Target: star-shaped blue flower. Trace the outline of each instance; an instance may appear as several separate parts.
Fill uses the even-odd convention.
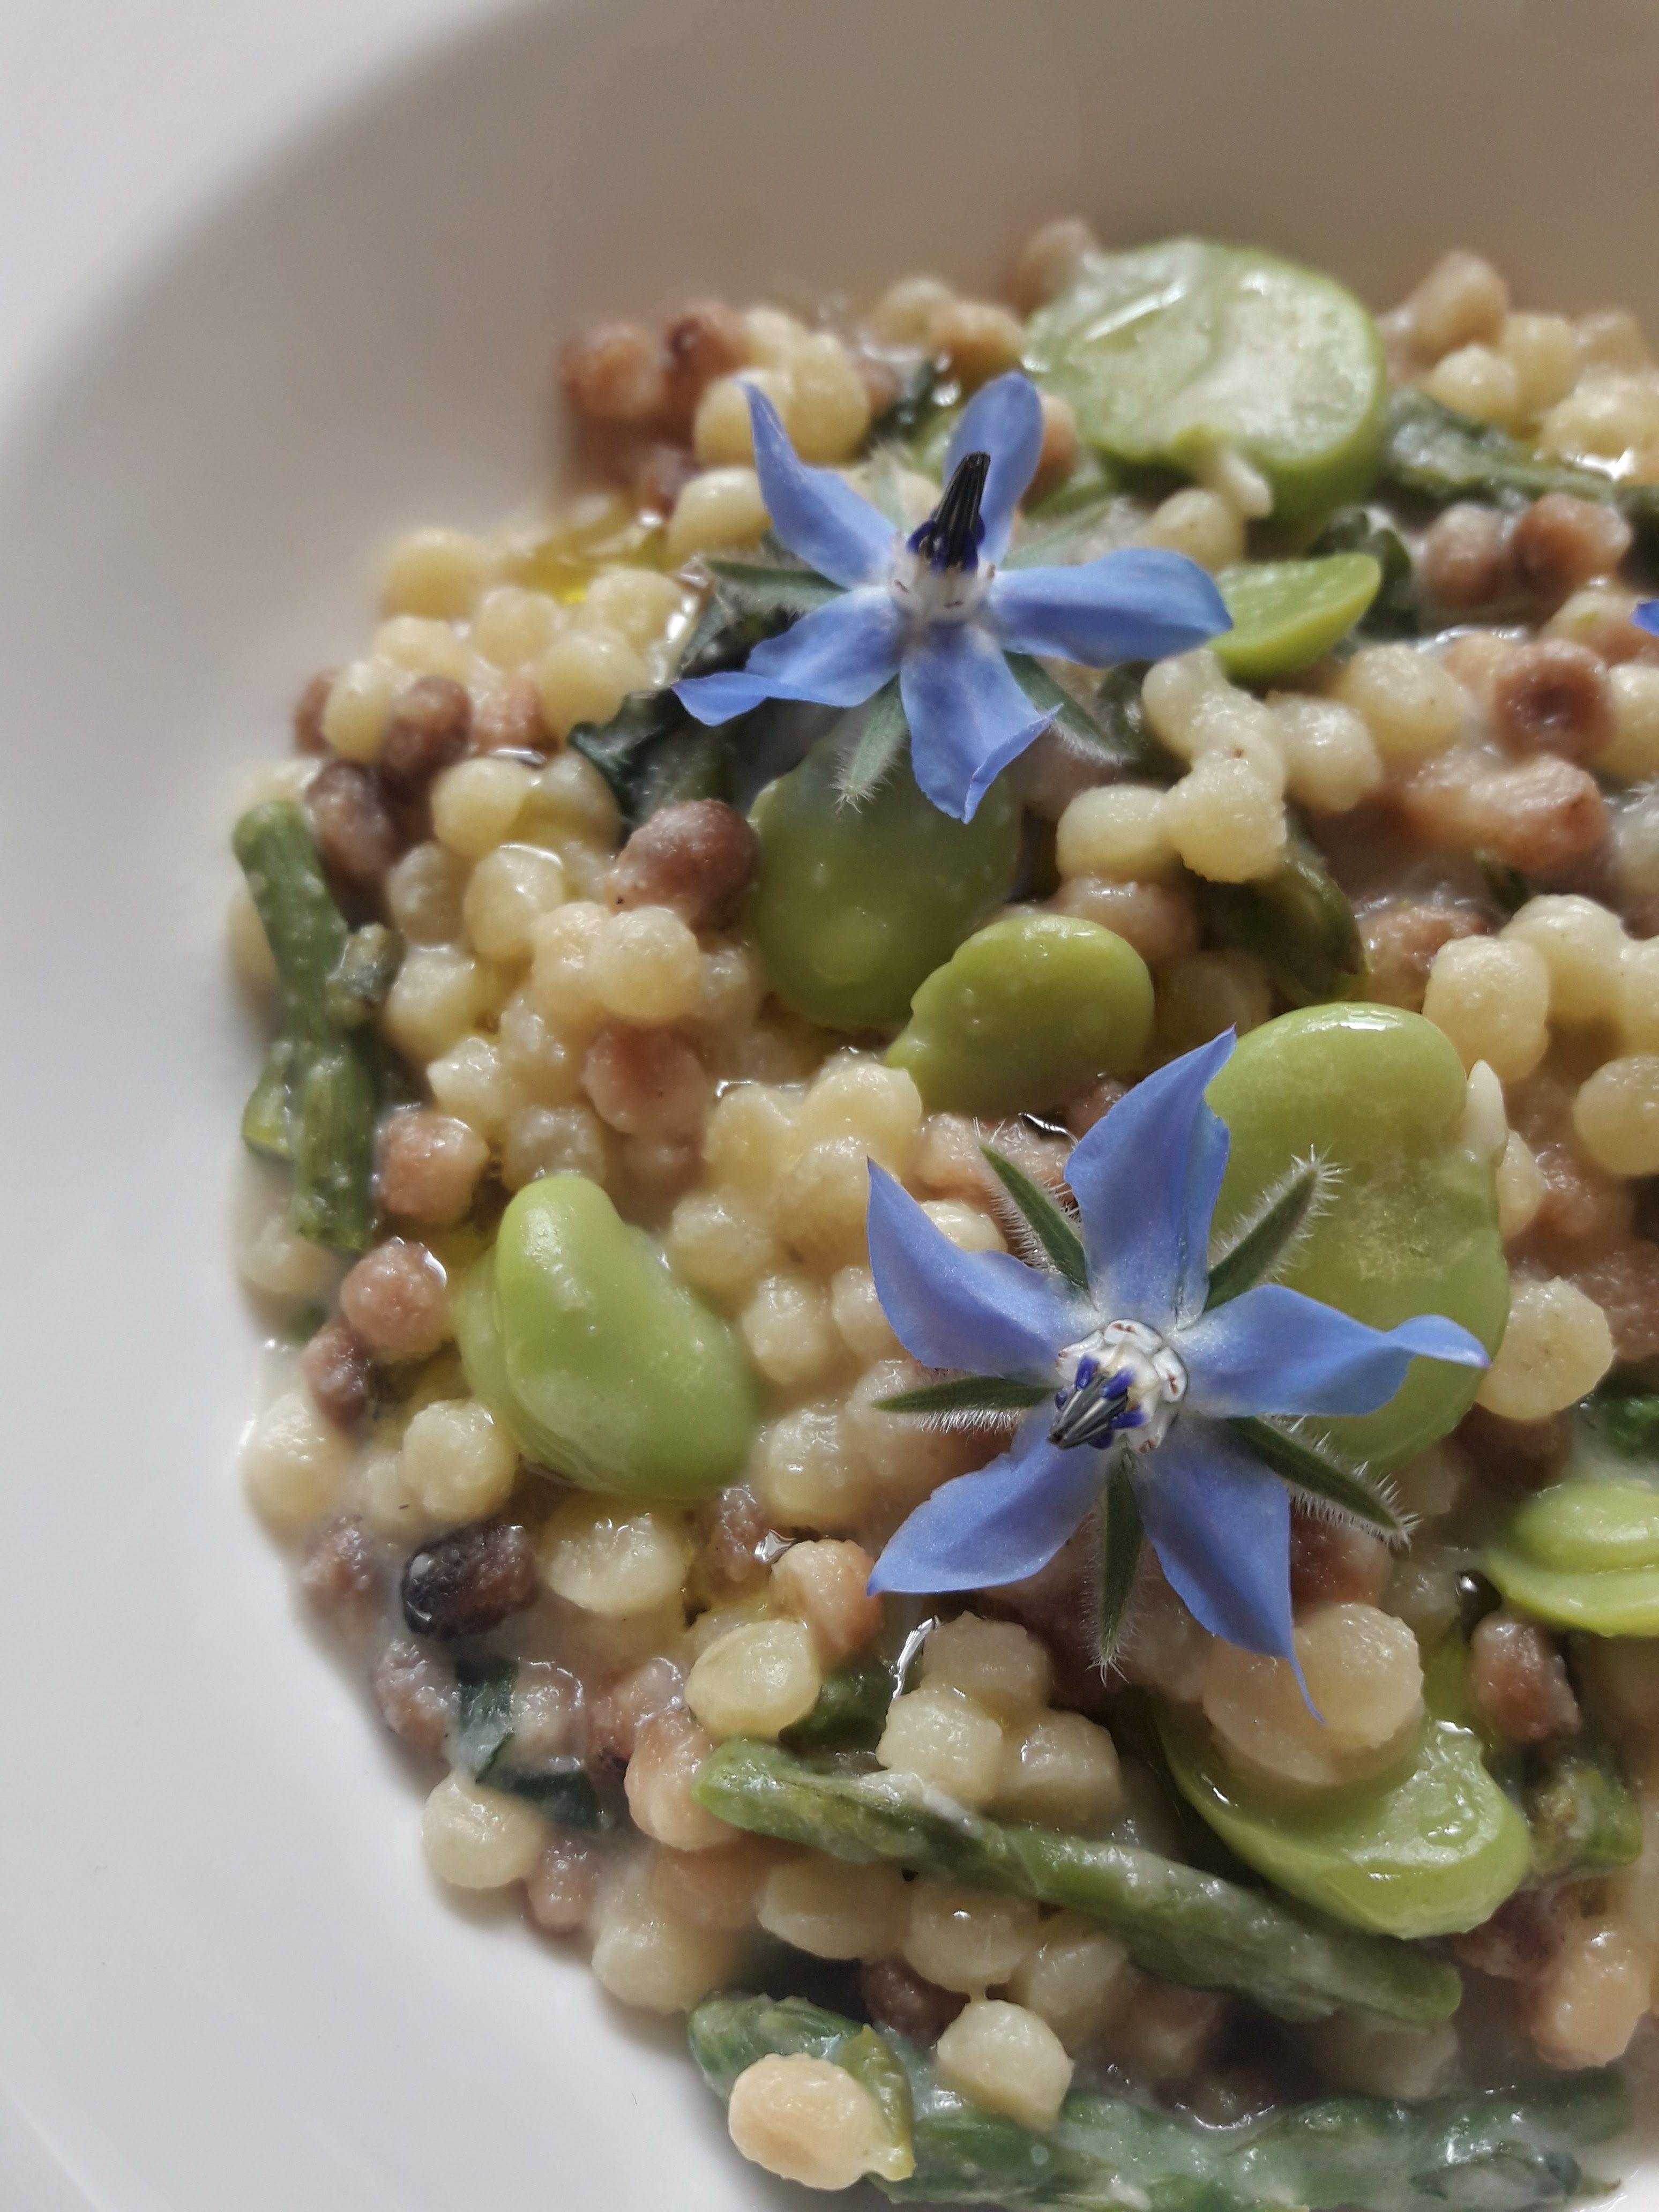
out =
[[[760,488],[776,536],[843,592],[753,650],[743,672],[687,679],[673,687],[688,709],[704,723],[724,723],[770,697],[849,708],[864,703],[897,674],[917,783],[936,808],[969,820],[994,779],[1049,726],[1007,666],[1007,653],[1050,656],[1097,666],[1180,653],[1231,627],[1223,600],[1210,576],[1187,557],[1157,549],[1125,549],[1073,567],[1001,568],[1019,501],[1036,470],[1043,439],[1041,399],[1028,379],[1012,372],[983,386],[963,414],[946,455],[945,494],[933,516],[907,538],[836,473],[802,464],[769,399],[751,386],[748,393]]]
[[[997,1586],[1029,1576],[1048,1563],[1120,1477],[1143,1529],[1173,1587],[1205,1628],[1245,1650],[1293,1657],[1289,1577],[1290,1504],[1285,1484],[1229,1425],[1243,1417],[1356,1414],[1375,1410],[1396,1393],[1414,1356],[1484,1368],[1488,1355],[1470,1333],[1443,1316],[1423,1316],[1383,1333],[1284,1285],[1264,1281],[1220,1304],[1210,1304],[1210,1230],[1228,1155],[1229,1133],[1203,1095],[1234,1048],[1231,1032],[1146,1078],[1077,1145],[1067,1166],[1081,1242],[1069,1277],[1006,1255],[959,1250],[890,1176],[872,1164],[867,1230],[874,1282],[885,1315],[908,1352],[929,1367],[1006,1380],[1003,1402],[1029,1406],[1011,1448],[982,1469],[944,1484],[897,1529],[871,1577],[872,1589],[939,1592]]]

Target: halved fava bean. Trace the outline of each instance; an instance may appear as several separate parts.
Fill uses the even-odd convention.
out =
[[[1026,356],[1046,386],[1072,402],[1083,438],[1128,461],[1170,465],[1202,477],[1229,451],[1269,480],[1275,514],[1284,517],[1334,507],[1369,483],[1382,439],[1387,392],[1382,345],[1374,323],[1358,301],[1328,277],[1263,254],[1184,238],[1124,253],[1087,253],[1064,291],[1031,320]]]
[[[1366,613],[1382,585],[1382,567],[1370,555],[1354,552],[1309,560],[1242,563],[1223,570],[1217,581],[1234,627],[1214,640],[1212,648],[1225,672],[1238,683],[1256,684],[1276,681],[1309,666],[1337,644]]]
[[[1281,1778],[1268,1780],[1265,1767],[1248,1777],[1190,1715],[1161,1712],[1159,1731],[1179,1790],[1230,1847],[1276,1885],[1337,1919],[1375,1932],[1413,1939],[1463,1930],[1480,1924],[1529,1874],[1532,1852],[1526,1822],[1485,1767],[1479,1735],[1453,1712],[1455,1686],[1436,1676],[1426,1684],[1431,1709],[1385,1769],[1369,1780],[1346,1781],[1322,1731],[1285,1664],[1217,1648],[1243,1671],[1238,1680],[1214,1656],[1206,1670],[1206,1698],[1243,1736],[1254,1686],[1255,1747],[1274,1760]],[[1363,1663],[1358,1679],[1339,1685],[1340,1668],[1309,1644],[1309,1631],[1326,1618],[1325,1641],[1343,1643],[1341,1617],[1374,1615],[1379,1635],[1414,1642],[1405,1625],[1364,1606],[1338,1606],[1313,1615],[1297,1637],[1312,1698],[1352,1724],[1369,1700],[1373,1682]],[[1403,1709],[1404,1692],[1423,1680],[1412,1648],[1407,1668],[1397,1650],[1378,1676],[1375,1726]],[[1308,1777],[1298,1789],[1284,1772],[1293,1764]],[[1312,1778],[1323,1767],[1325,1787]]]
[[[1232,1134],[1230,1158],[1215,1224],[1222,1244],[1292,1160],[1316,1152],[1340,1172],[1330,1207],[1312,1224],[1281,1275],[1286,1284],[1382,1328],[1427,1311],[1448,1315],[1495,1349],[1510,1306],[1508,1277],[1498,1228],[1493,1162],[1463,1147],[1467,1079],[1456,1051],[1430,1022],[1399,1008],[1359,1003],[1310,1007],[1280,1017],[1245,1036],[1207,1094]],[[1417,1360],[1399,1393],[1377,1412],[1328,1424],[1341,1449],[1380,1471],[1399,1465],[1443,1434],[1468,1409],[1480,1380],[1479,1370]]]
[[[990,787],[969,823],[954,822],[923,798],[906,763],[901,763],[868,800],[855,808],[842,803],[837,786],[840,761],[832,734],[797,769],[763,792],[752,814],[761,850],[748,918],[772,987],[789,1006],[830,1027],[853,1029],[902,1024],[917,988],[1006,896],[1014,881],[1018,847],[1018,807],[1005,778]]]
[[[1136,1064],[1146,1045],[1153,1012],[1152,986],[1145,962],[1122,939],[1097,924],[1056,914],[1027,910],[1004,916],[973,936],[915,991],[911,1020],[890,1050],[889,1063],[911,1073],[927,1108],[994,1117],[1054,1104],[1103,1074],[1124,1074]]]
[[[474,1389],[514,1435],[527,1455],[581,1486],[634,1498],[693,1499],[736,1478],[746,1458],[757,1414],[755,1388],[730,1328],[676,1277],[651,1238],[622,1221],[605,1192],[584,1177],[561,1172],[527,1185],[507,1208],[494,1250],[473,1267],[455,1304],[463,1360]]]
[[[1482,1561],[1488,1575],[1510,1603],[1554,1626],[1580,1630],[1599,1638],[1659,1636],[1659,1493],[1634,1471],[1583,1457],[1566,1476],[1527,1498],[1516,1510]]]

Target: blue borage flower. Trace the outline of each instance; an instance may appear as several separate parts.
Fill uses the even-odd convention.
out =
[[[1651,634],[1659,635],[1659,599],[1648,599],[1638,604],[1633,611],[1632,618],[1636,624]]]
[[[1415,1356],[1484,1368],[1488,1355],[1471,1334],[1445,1317],[1427,1315],[1383,1333],[1282,1285],[1262,1281],[1218,1304],[1211,1300],[1210,1231],[1228,1154],[1229,1133],[1203,1095],[1234,1048],[1231,1031],[1140,1082],[1077,1145],[1066,1171],[1079,1214],[1075,1232],[1054,1209],[1044,1243],[1059,1263],[1051,1271],[1006,1254],[959,1250],[890,1176],[872,1164],[867,1231],[874,1282],[884,1311],[908,1352],[929,1367],[1004,1380],[986,1388],[945,1383],[888,1403],[918,1412],[917,1399],[945,1407],[958,1389],[964,1417],[981,1420],[993,1404],[1020,1425],[1011,1448],[982,1469],[943,1484],[896,1532],[870,1577],[872,1590],[941,1592],[1003,1584],[1032,1574],[1051,1559],[1098,1502],[1103,1506],[1109,1585],[1115,1571],[1121,1601],[1145,1532],[1173,1587],[1204,1626],[1236,1646],[1294,1659],[1289,1582],[1289,1500],[1285,1480],[1240,1438],[1243,1417],[1363,1414],[1394,1396]]]
[[[991,781],[1048,727],[1054,715],[1036,709],[1006,664],[1007,653],[1053,656],[1100,667],[1123,659],[1156,659],[1199,645],[1231,625],[1215,583],[1190,559],[1163,550],[1127,548],[1073,567],[998,569],[1009,543],[1018,504],[1035,473],[1043,438],[1041,398],[1028,379],[1012,372],[983,386],[963,414],[946,454],[945,493],[933,515],[907,538],[835,472],[801,463],[769,399],[751,386],[747,392],[761,490],[777,538],[843,592],[751,651],[744,671],[683,680],[673,688],[689,712],[707,724],[723,723],[773,697],[850,708],[868,701],[896,674],[910,734],[912,772],[928,800],[951,817],[969,820]]]

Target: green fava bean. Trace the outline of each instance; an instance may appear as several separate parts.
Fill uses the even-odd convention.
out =
[[[761,848],[747,917],[774,990],[793,1010],[832,1028],[896,1027],[906,1020],[915,988],[1010,895],[1018,862],[1019,810],[1006,777],[991,785],[970,823],[957,823],[930,805],[915,783],[906,754],[873,793],[854,805],[839,794],[842,739],[832,731],[789,773],[763,792],[752,813]]]
[[[1567,1474],[1523,1501],[1486,1553],[1486,1571],[1506,1600],[1552,1625],[1607,1637],[1659,1637],[1659,1468],[1645,1480],[1628,1464],[1607,1460],[1581,1442]]]
[[[527,1456],[581,1486],[623,1496],[668,1500],[699,1498],[733,1479],[745,1462],[759,1413],[756,1388],[731,1329],[682,1284],[646,1232],[623,1223],[603,1190],[583,1176],[561,1173],[527,1185],[506,1209],[494,1248],[470,1271],[456,1303],[457,1333],[470,1387],[512,1432]]]
[[[1326,1206],[1310,1224],[1277,1279],[1380,1329],[1428,1312],[1448,1316],[1494,1351],[1507,1320],[1510,1285],[1498,1224],[1493,1163],[1465,1149],[1466,1074],[1449,1040],[1422,1017],[1390,1006],[1355,1002],[1310,1007],[1281,1016],[1245,1036],[1206,1096],[1231,1133],[1230,1159],[1214,1222],[1217,1246],[1230,1244],[1295,1160],[1316,1157],[1334,1172]],[[1372,1413],[1322,1421],[1320,1428],[1340,1454],[1385,1473],[1446,1433],[1470,1407],[1480,1380],[1480,1370],[1417,1359],[1395,1397]]]
[[[1383,578],[1379,562],[1369,554],[1353,551],[1314,559],[1238,564],[1222,572],[1216,580],[1234,627],[1212,641],[1212,648],[1229,675],[1242,684],[1269,684],[1306,668],[1336,645],[1369,611]]]
[[[1379,1778],[1302,1796],[1240,1781],[1209,1741],[1201,1722],[1161,1712],[1158,1729],[1172,1774],[1183,1796],[1238,1856],[1281,1889],[1351,1925],[1375,1933],[1415,1940],[1462,1931],[1480,1924],[1528,1877],[1533,1851],[1527,1822],[1486,1769],[1478,1734],[1460,1720],[1431,1710],[1403,1763]]]
[[[1307,515],[1359,495],[1376,473],[1389,398],[1381,340],[1371,318],[1351,294],[1323,275],[1256,252],[1182,238],[1128,252],[1090,254],[1070,286],[1030,322],[1026,357],[1034,376],[1073,404],[1083,438],[1122,460],[1202,473],[1220,453],[1237,453],[1268,478],[1277,517]]]
[[[1033,909],[1006,915],[973,935],[915,991],[911,1019],[888,1053],[888,1062],[912,1074],[927,1109],[995,1117],[1055,1104],[1100,1075],[1123,1073],[1136,1063],[1149,1035],[1153,1011],[1152,983],[1143,959],[1123,939],[1097,923]]]

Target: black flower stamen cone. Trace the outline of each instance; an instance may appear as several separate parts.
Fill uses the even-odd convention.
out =
[[[938,571],[976,566],[978,544],[983,533],[980,511],[990,466],[989,453],[979,450],[965,455],[957,467],[934,514],[912,535],[910,549]]]

